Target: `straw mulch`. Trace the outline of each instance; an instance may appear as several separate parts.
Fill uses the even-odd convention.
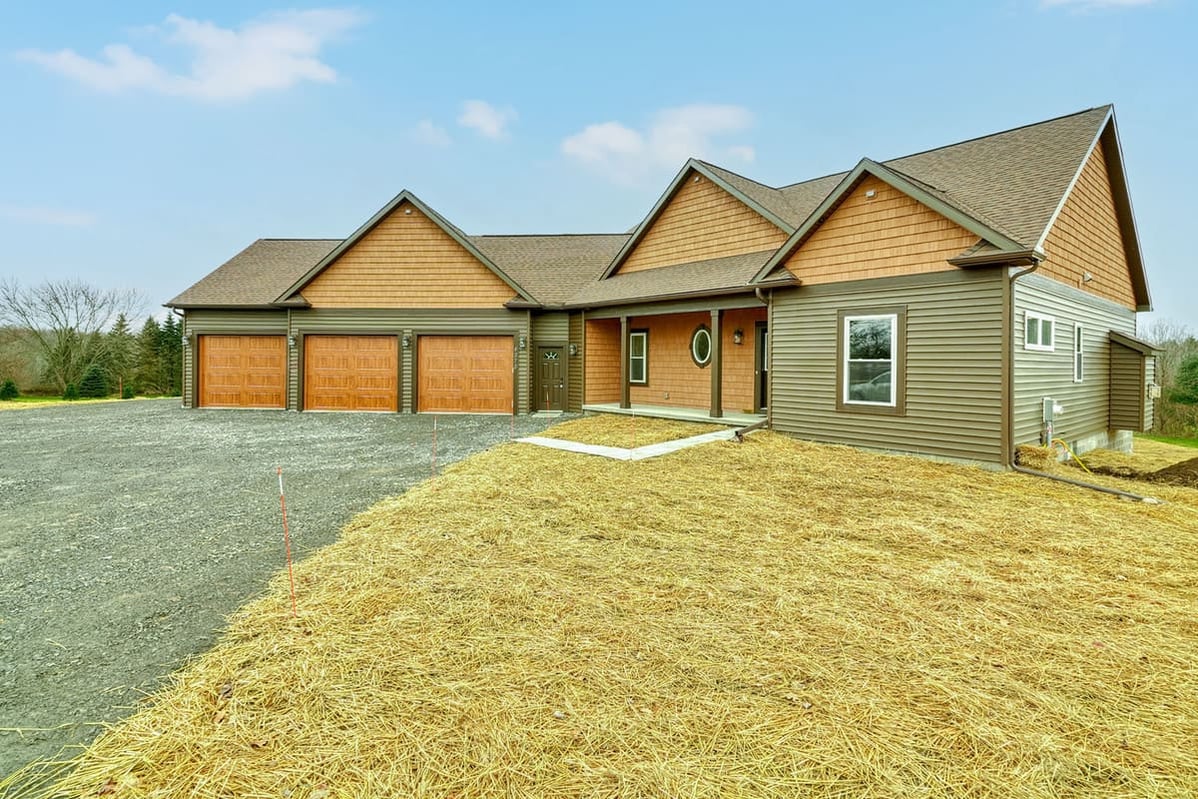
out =
[[[633,449],[643,446],[685,438],[730,428],[722,425],[670,420],[628,415],[600,414],[557,424],[539,435],[544,437],[574,441],[580,443]]]
[[[810,444],[761,433],[640,462],[616,462],[514,443],[488,451],[355,518],[338,542],[298,564],[300,620],[291,620],[285,577],[232,617],[221,642],[178,673],[169,687],[85,751],[58,788],[64,796],[514,797],[753,796],[794,797],[1189,797],[1198,792],[1198,549],[1198,490],[1161,487],[1164,506],[1136,503],[1027,476]]]
[[[1104,449],[1092,450],[1080,456],[1086,467],[1093,473],[1133,479],[1150,479],[1154,473],[1195,457],[1195,450],[1191,448],[1144,438],[1136,438],[1133,445],[1133,453],[1127,453]],[[1077,465],[1070,458],[1068,465]]]

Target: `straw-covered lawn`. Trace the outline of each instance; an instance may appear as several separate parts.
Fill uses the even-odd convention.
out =
[[[723,425],[705,424],[628,415],[600,414],[558,424],[539,434],[543,437],[568,440],[580,443],[633,449],[643,446],[686,438],[730,428]]]
[[[61,786],[63,795],[297,797],[586,797],[631,796],[1182,797],[1198,793],[1198,491],[1160,486],[1165,505],[1142,505],[1032,477],[810,444],[759,432],[742,444],[720,442],[641,462],[618,462],[520,444],[507,444],[458,464],[434,481],[374,507],[347,526],[343,539],[298,565],[300,620],[290,619],[286,576],[234,616],[220,644],[181,671],[170,686],[90,748]]]
[[[1133,478],[1141,478],[1178,463],[1198,457],[1198,453],[1194,448],[1138,437],[1134,441],[1133,452],[1129,454],[1103,449],[1093,450],[1081,456],[1081,460],[1091,470],[1098,473]]]

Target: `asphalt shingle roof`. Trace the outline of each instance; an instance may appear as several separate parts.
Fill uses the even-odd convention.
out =
[[[932,195],[990,228],[1029,248],[1036,246],[1111,110],[1106,106],[882,162]],[[463,236],[538,302],[548,305],[608,304],[629,300],[745,287],[772,252],[754,253],[673,266],[599,279],[629,238],[628,233],[583,235],[511,235]],[[342,240],[260,239],[167,304],[175,306],[267,306],[330,253]],[[849,172],[843,172],[775,188],[706,162],[702,165],[753,202],[793,228],[801,226]]]
[[[277,300],[279,295],[341,243],[342,239],[259,239],[208,275],[166,304],[175,307],[256,307],[269,306]]]

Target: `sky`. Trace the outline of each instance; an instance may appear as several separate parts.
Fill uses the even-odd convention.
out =
[[[268,2],[45,2],[0,7],[0,237],[0,276],[28,282],[74,277],[102,287],[139,289],[150,313],[259,237],[345,237],[405,187],[469,233],[624,232],[638,223],[688,157],[702,157],[770,185],[782,185],[849,169],[863,157],[882,160],[1114,102],[1155,312],[1140,321],[1168,320],[1198,330],[1198,271],[1191,239],[1196,222],[1198,115],[1198,13],[1188,0],[1014,0],[961,3],[625,3],[381,3],[293,5]]]

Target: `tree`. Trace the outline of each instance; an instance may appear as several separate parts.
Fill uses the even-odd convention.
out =
[[[1198,355],[1192,355],[1182,362],[1176,374],[1170,393],[1170,401],[1188,405],[1198,405]]]
[[[116,385],[117,392],[123,396],[125,386],[131,379],[135,365],[136,341],[125,314],[120,312],[107,336],[107,371]]]
[[[12,379],[6,379],[0,387],[0,401],[4,401],[16,399],[19,395],[19,391],[15,383]]]
[[[161,342],[159,350],[163,379],[163,393],[174,395],[181,395],[182,361],[182,323],[174,314],[168,314],[166,319],[161,326]]]
[[[102,367],[98,364],[92,364],[85,373],[78,387],[79,395],[86,398],[103,398],[109,395],[107,378]]]
[[[151,316],[146,319],[136,340],[136,358],[135,377],[139,391],[144,394],[153,394],[164,393],[163,384],[163,364],[161,352],[163,337],[158,322]]]
[[[120,313],[133,311],[142,304],[141,296],[132,290],[102,289],[77,280],[46,281],[38,285],[26,287],[12,278],[0,279],[0,326],[10,326],[31,343],[45,360],[46,379],[57,388],[65,392],[67,384],[77,382],[91,365],[102,362],[105,356],[106,330]]]

